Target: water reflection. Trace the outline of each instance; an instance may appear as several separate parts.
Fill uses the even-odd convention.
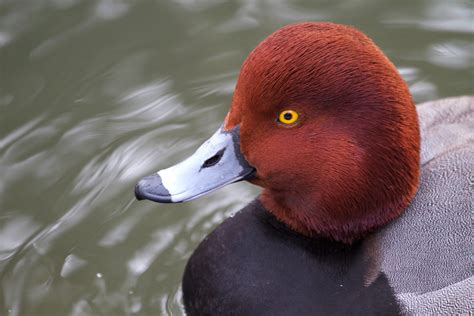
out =
[[[460,0],[449,2],[441,0],[431,1],[425,10],[426,18],[419,23],[420,26],[429,30],[439,30],[455,32],[461,32],[470,33],[474,32],[473,13],[472,6],[469,2]]]
[[[60,276],[63,278],[68,278],[78,270],[86,266],[87,265],[87,261],[73,254],[70,254],[65,258],[64,263],[62,267],[60,272]]]
[[[0,233],[0,260],[3,261],[7,259],[14,254],[17,249],[29,238],[29,232],[33,233],[39,228],[39,224],[35,222],[32,218],[24,216],[14,216],[12,214],[1,219],[1,221],[5,224],[1,226]]]
[[[433,83],[429,82],[427,78],[420,78],[420,72],[417,68],[405,67],[398,67],[399,72],[404,79],[409,85],[411,93],[416,96],[418,100],[431,100],[436,99],[438,95],[436,86]]]
[[[474,52],[474,42],[462,41],[449,41],[451,42],[437,43],[433,44],[428,50],[427,55],[430,62],[436,65],[451,68],[458,69],[462,69],[466,67],[466,65],[474,65],[474,55],[471,53]]]
[[[180,280],[187,258],[203,236],[253,198],[259,190],[245,183],[234,184],[195,202],[176,205],[161,205],[133,200],[133,187],[137,179],[176,162],[187,156],[221,124],[228,107],[241,63],[250,50],[264,37],[279,26],[299,20],[328,20],[356,25],[373,37],[395,63],[408,83],[417,102],[450,95],[472,93],[472,23],[467,3],[460,1],[331,1],[247,0],[234,2],[215,0],[179,0],[131,2],[123,0],[68,0],[20,1],[11,0],[0,3],[0,148],[0,247],[1,315],[117,315],[182,314]]]
[[[414,26],[430,31],[439,31],[459,33],[474,33],[474,23],[472,23],[473,14],[471,5],[468,1],[458,0],[449,1],[439,0],[431,0],[429,1],[421,1],[414,4],[415,5],[421,5],[421,12],[416,12],[417,14],[413,16],[401,15],[397,15],[389,11],[385,14],[384,23]]]

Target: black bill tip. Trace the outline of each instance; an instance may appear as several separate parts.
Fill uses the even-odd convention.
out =
[[[164,186],[162,182],[161,178],[158,174],[154,174],[156,175],[147,176],[142,179],[136,184],[135,189],[135,196],[137,200],[143,200],[145,199],[157,202],[164,203],[172,203],[171,196],[169,192]]]

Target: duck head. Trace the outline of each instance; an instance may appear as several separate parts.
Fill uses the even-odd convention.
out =
[[[419,156],[420,140],[416,109],[407,87],[395,67],[370,39],[352,27],[329,23],[308,23],[290,25],[277,30],[257,46],[249,55],[242,66],[229,112],[222,127],[189,158],[181,163],[143,179],[136,185],[136,196],[159,202],[180,202],[190,200],[230,183],[244,179],[264,188],[259,198],[264,207],[278,219],[294,230],[307,236],[321,236],[348,243],[385,224],[401,214],[416,193],[419,180]]]

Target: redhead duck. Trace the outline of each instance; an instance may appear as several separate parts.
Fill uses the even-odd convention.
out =
[[[471,269],[471,229],[472,177],[474,98],[466,97],[448,99],[415,106],[406,84],[395,67],[368,37],[352,27],[330,23],[308,23],[288,25],[271,34],[250,53],[241,69],[229,113],[220,129],[189,158],[176,165],[140,180],[135,189],[136,198],[166,203],[189,201],[233,182],[245,180],[264,188],[258,198],[220,225],[202,241],[189,260],[183,278],[183,297],[187,314],[194,315],[332,315],[464,314],[471,313],[473,279]]]

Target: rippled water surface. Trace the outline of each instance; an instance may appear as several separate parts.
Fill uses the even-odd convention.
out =
[[[455,0],[354,1],[216,0],[174,0],[136,1],[114,0],[0,0],[0,286],[0,315],[123,315],[182,314],[180,279],[187,259],[200,240],[219,223],[248,202],[258,193],[258,189],[246,183],[235,184],[196,201],[173,206],[134,201],[133,188],[139,178],[176,162],[189,154],[220,125],[229,104],[240,65],[251,49],[268,34],[287,23],[304,20],[326,20],[354,25],[372,37],[395,63],[408,82],[417,102],[448,96],[473,93],[474,16],[470,2]]]

